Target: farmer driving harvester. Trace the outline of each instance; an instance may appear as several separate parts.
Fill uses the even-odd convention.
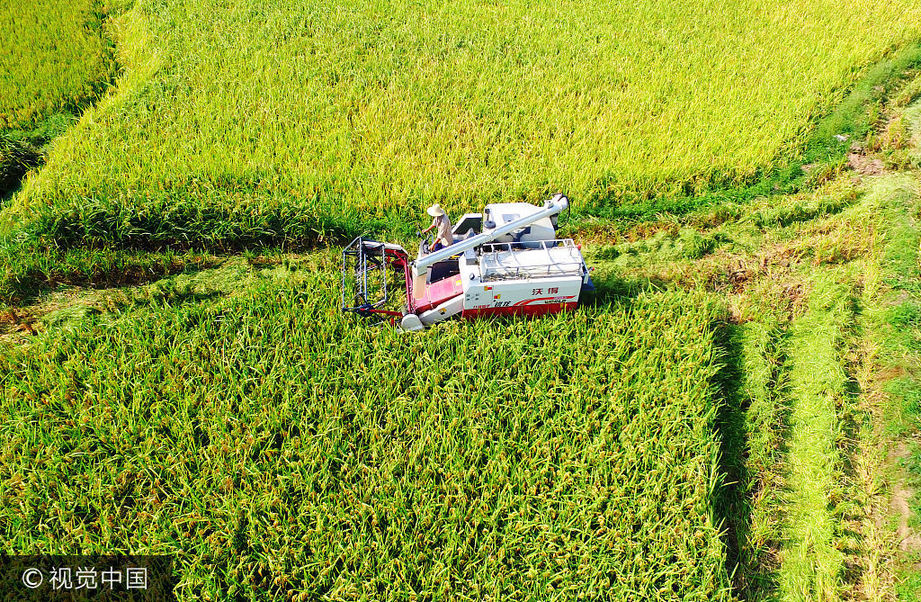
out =
[[[432,230],[437,229],[435,242],[431,247],[429,251],[434,252],[453,244],[452,224],[450,219],[437,202],[427,209],[427,213],[434,218],[432,223],[429,227],[422,231],[422,234],[426,234]]]
[[[482,212],[462,214],[454,227],[443,209],[436,203],[426,211],[434,220],[426,232],[436,231],[437,239],[430,250],[428,240],[421,241],[416,259],[400,245],[376,241],[359,236],[343,250],[342,279],[342,310],[375,319],[389,319],[403,331],[413,332],[455,316],[467,318],[506,315],[539,315],[573,310],[579,304],[581,295],[594,289],[580,246],[571,239],[557,238],[556,217],[569,206],[569,199],[560,192],[540,205],[523,202],[488,203]],[[401,309],[397,304],[405,298]]]

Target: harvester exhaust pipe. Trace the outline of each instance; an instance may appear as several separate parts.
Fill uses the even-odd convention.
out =
[[[475,248],[483,244],[488,243],[504,235],[532,224],[544,218],[553,216],[558,214],[567,208],[569,204],[568,198],[562,194],[558,194],[545,202],[545,207],[538,212],[508,223],[489,231],[464,240],[422,257],[415,261],[412,265],[412,275],[415,280],[430,266],[470,249]]]

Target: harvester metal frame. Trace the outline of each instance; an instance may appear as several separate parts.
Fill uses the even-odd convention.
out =
[[[358,236],[343,250],[341,306],[343,311],[355,313],[364,317],[377,317],[393,321],[403,316],[403,312],[385,309],[386,304],[389,299],[387,267],[390,266],[406,280],[406,290],[412,292],[412,283],[408,275],[408,255],[403,248]],[[347,299],[347,292],[351,289],[354,293],[351,299]]]

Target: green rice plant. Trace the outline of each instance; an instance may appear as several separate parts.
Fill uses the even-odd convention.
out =
[[[5,216],[8,223],[46,209],[71,215],[91,199],[102,199],[122,210],[154,215],[165,205],[193,200],[203,213],[230,216],[199,235],[232,238],[251,215],[282,215],[309,225],[321,220],[408,218],[436,199],[455,212],[481,207],[483,200],[532,200],[564,189],[589,212],[627,200],[690,195],[716,185],[737,184],[796,156],[815,118],[831,109],[868,64],[921,35],[921,8],[911,0],[791,1],[770,5],[752,0],[729,3],[715,1],[511,3],[374,1],[273,3],[253,0],[228,4],[217,0],[141,2],[116,23],[119,57],[126,71],[114,96],[94,109],[52,152],[47,167],[29,181]],[[160,239],[175,233],[166,221]],[[177,239],[188,229],[179,224]]]
[[[781,451],[785,433],[784,382],[780,370],[783,354],[780,328],[772,317],[763,316],[761,320],[748,322],[737,327],[737,347],[740,351],[739,357],[738,396],[744,411],[743,425],[745,449],[740,491],[744,516],[739,535],[740,568],[738,578],[746,599],[770,599],[776,589],[776,552],[782,537],[777,513],[781,506]]]
[[[8,192],[18,185],[22,177],[27,171],[40,163],[41,159],[41,153],[31,145],[13,138],[0,131],[0,207],[2,207],[4,199]]]
[[[730,600],[723,548],[710,502],[719,481],[715,429],[717,356],[709,327],[717,312],[708,297],[678,293],[640,296],[628,304],[590,308],[545,319],[498,322],[451,322],[414,337],[364,325],[338,312],[337,280],[330,261],[317,271],[257,270],[250,285],[225,298],[200,302],[191,295],[157,295],[118,316],[95,312],[0,353],[0,540],[8,552],[132,552],[177,554],[181,599],[403,599]]]
[[[827,215],[837,213],[854,204],[858,197],[858,189],[848,177],[837,177],[815,190],[785,199],[771,198],[762,199],[757,209],[743,218],[760,228],[785,227],[802,222],[808,222]]]
[[[107,3],[96,0],[33,0],[25,3],[7,2],[0,5],[0,29],[2,36],[0,47],[0,129],[29,129],[48,116],[63,111],[73,111],[84,104],[95,100],[108,82],[114,79],[116,71],[112,45],[103,32],[103,19],[108,8]]]
[[[216,256],[196,252],[116,250],[108,249],[74,248],[64,250],[38,249],[27,245],[0,245],[0,304],[27,305],[42,294],[61,285],[88,286],[98,288],[109,288],[139,284],[184,271],[200,270],[218,263]]]
[[[838,546],[840,530],[832,510],[837,502],[842,502],[839,475],[842,460],[838,442],[843,427],[839,413],[846,412],[846,376],[841,355],[845,327],[851,319],[849,289],[834,279],[834,270],[816,277],[806,314],[794,321],[791,327],[788,358],[790,363],[789,381],[790,389],[789,431],[785,478],[785,520],[778,578],[781,599],[786,601],[837,600],[843,585],[844,557]]]

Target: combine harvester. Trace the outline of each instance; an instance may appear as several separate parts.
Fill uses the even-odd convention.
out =
[[[416,261],[410,261],[407,251],[398,245],[358,237],[344,249],[342,273],[342,310],[364,316],[388,319],[405,331],[419,331],[435,323],[457,316],[472,318],[502,315],[539,315],[574,309],[584,293],[595,290],[579,246],[570,239],[557,239],[556,234],[557,216],[570,204],[565,196],[558,194],[540,207],[524,202],[488,204],[484,213],[465,214],[453,228],[454,245],[430,253],[428,242],[422,241]],[[403,312],[388,308],[389,295],[400,283],[405,284],[406,302]],[[399,277],[388,285],[388,265],[394,269]]]

